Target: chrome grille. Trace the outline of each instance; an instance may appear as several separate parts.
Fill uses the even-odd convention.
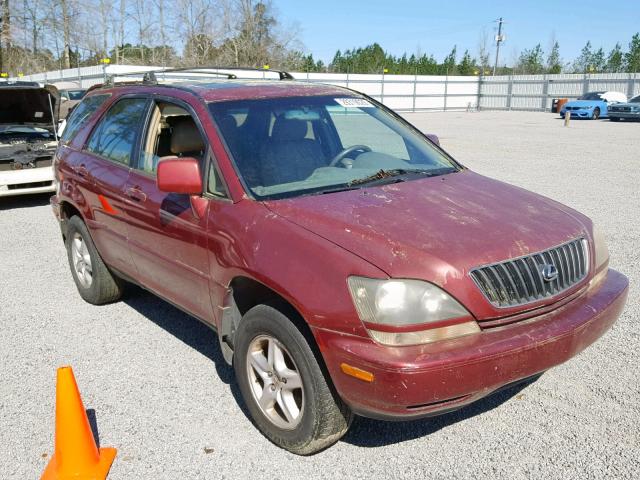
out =
[[[521,305],[554,296],[574,286],[586,277],[589,268],[588,251],[588,244],[585,239],[579,238],[553,248],[544,251],[473,269],[470,273],[471,277],[492,305],[503,308]],[[557,278],[549,280],[544,278],[543,266],[554,265],[557,271]]]

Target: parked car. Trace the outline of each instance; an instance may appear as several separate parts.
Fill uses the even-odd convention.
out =
[[[59,116],[61,120],[65,120],[68,115],[83,98],[87,90],[82,88],[76,82],[58,82],[53,84],[59,91],[60,95],[60,100],[61,102]]]
[[[610,91],[600,91],[598,92],[590,92],[583,95],[576,100],[565,103],[560,112],[560,116],[564,118],[567,111],[569,111],[572,118],[595,119],[608,117],[608,106],[615,103],[627,101],[627,97],[623,93]]]
[[[242,397],[255,424],[270,441],[296,454],[312,454],[334,443],[347,431],[354,415],[397,420],[413,419],[457,410],[505,386],[530,379],[576,355],[603,335],[618,318],[627,300],[627,277],[609,268],[609,256],[604,237],[588,217],[547,198],[473,172],[459,163],[404,119],[371,98],[345,88],[303,82],[231,79],[194,83],[118,85],[92,89],[70,117],[56,157],[57,192],[51,204],[59,222],[73,278],[83,299],[95,305],[119,300],[126,280],[143,286],[217,330],[222,356],[233,366]]]
[[[639,96],[634,97],[626,103],[620,103],[613,105],[609,109],[609,117],[611,121],[618,121],[622,119],[629,120],[634,120],[640,119],[640,94]]]
[[[0,197],[47,192],[53,192],[55,189],[52,163],[57,146],[57,139],[54,131],[58,116],[59,95],[53,86],[40,87],[37,83],[27,82],[16,82],[14,83],[0,83],[0,156]]]

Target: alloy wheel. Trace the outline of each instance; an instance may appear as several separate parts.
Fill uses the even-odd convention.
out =
[[[266,418],[279,428],[290,430],[294,429],[301,421],[304,410],[304,391],[299,370],[287,349],[274,337],[267,335],[260,335],[251,341],[246,358],[246,369],[253,398]]]
[[[93,271],[91,257],[85,241],[79,233],[75,233],[71,242],[71,249],[72,259],[76,276],[81,285],[85,288],[89,288],[91,286],[93,279]]]

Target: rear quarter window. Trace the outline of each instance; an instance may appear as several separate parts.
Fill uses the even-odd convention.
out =
[[[138,132],[143,122],[147,106],[147,98],[124,98],[113,104],[102,118],[92,133],[86,146],[87,150],[95,154],[119,163],[129,165]]]
[[[67,144],[72,141],[79,130],[83,127],[85,123],[111,95],[109,94],[101,94],[99,95],[94,95],[84,98],[74,109],[67,120],[67,123],[60,139],[61,143]]]

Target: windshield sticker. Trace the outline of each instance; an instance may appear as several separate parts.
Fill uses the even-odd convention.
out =
[[[34,116],[36,117],[34,118],[42,118],[43,116],[43,112],[37,111],[36,111]]]
[[[372,104],[366,100],[362,98],[346,97],[348,98],[335,98],[336,103],[337,103],[343,107],[348,108],[375,108]]]

